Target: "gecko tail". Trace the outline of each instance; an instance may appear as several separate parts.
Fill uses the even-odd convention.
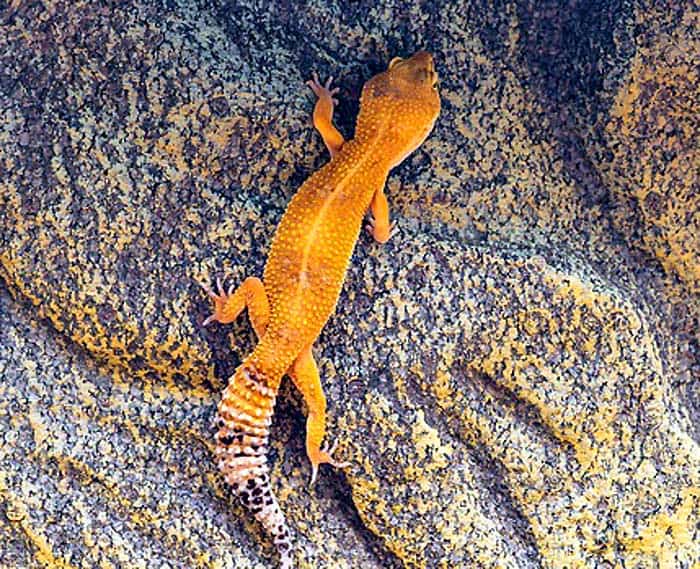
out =
[[[280,569],[293,569],[294,565],[290,532],[283,513],[271,488],[267,455],[269,432],[276,396],[276,389],[271,388],[267,378],[248,359],[237,368],[224,391],[218,407],[216,446],[215,452],[219,469],[242,503],[254,516],[272,538],[280,557]]]

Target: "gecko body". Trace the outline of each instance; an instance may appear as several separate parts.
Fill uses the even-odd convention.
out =
[[[270,485],[267,451],[269,428],[281,379],[287,373],[301,392],[308,406],[306,450],[311,462],[313,484],[320,464],[327,463],[337,467],[346,466],[333,460],[333,450],[320,447],[325,434],[326,402],[311,347],[336,306],[350,258],[368,208],[374,216],[367,228],[378,242],[387,242],[391,233],[387,201],[383,191],[388,172],[421,144],[430,132],[441,108],[432,56],[423,50],[406,59],[394,58],[386,71],[371,78],[363,88],[354,139],[346,142],[332,123],[335,90],[314,80],[308,82],[317,97],[313,120],[331,154],[331,160],[304,183],[292,199],[275,233],[262,280],[249,276],[236,290],[225,291],[219,282],[218,293],[207,289],[214,302],[214,313],[205,321],[231,322],[246,308],[260,342],[233,374],[218,406],[216,456],[219,468],[244,505],[253,513],[276,543],[282,569],[294,567],[289,529]]]

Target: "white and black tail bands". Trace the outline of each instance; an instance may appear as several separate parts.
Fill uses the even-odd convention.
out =
[[[280,556],[280,568],[293,569],[294,565],[290,534],[285,518],[271,489],[267,456],[269,429],[275,403],[276,390],[269,387],[268,378],[256,368],[249,358],[238,367],[224,392],[218,407],[216,456],[218,467],[245,507],[249,509],[273,539]]]

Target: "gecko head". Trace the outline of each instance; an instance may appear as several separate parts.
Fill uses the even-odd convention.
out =
[[[407,59],[396,57],[392,59],[387,70],[375,76],[366,83],[363,89],[360,115],[358,119],[358,130],[365,128],[369,136],[379,136],[381,152],[385,152],[391,168],[396,166],[425,140],[432,129],[440,111],[440,99],[437,87],[438,79],[432,55],[425,51],[420,51]]]

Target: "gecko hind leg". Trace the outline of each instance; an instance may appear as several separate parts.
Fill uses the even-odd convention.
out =
[[[259,339],[264,334],[269,318],[270,311],[267,295],[262,281],[255,277],[247,277],[237,289],[232,286],[226,291],[221,280],[217,278],[217,292],[212,291],[207,285],[201,285],[214,302],[214,312],[203,323],[204,327],[214,321],[225,324],[234,321],[246,307],[253,327]]]
[[[365,227],[377,242],[382,243],[386,243],[393,234],[395,228],[396,222],[390,223],[389,210],[388,202],[385,194],[383,188],[379,188],[374,195],[370,206],[371,214],[369,222]]]
[[[334,107],[338,102],[334,97],[339,91],[338,87],[331,88],[333,77],[330,77],[325,84],[321,84],[317,75],[314,71],[313,78],[306,83],[318,98],[313,113],[313,122],[315,127],[321,135],[325,144],[329,151],[332,159],[339,152],[345,141],[342,135],[337,129],[332,122]]]
[[[321,386],[319,373],[310,346],[303,350],[297,358],[289,371],[292,380],[303,396],[308,406],[306,441],[306,451],[312,466],[311,486],[315,482],[320,464],[329,464],[337,468],[346,468],[350,463],[335,461],[332,456],[337,445],[337,441],[330,447],[321,448],[321,443],[325,435],[326,407],[326,399]]]

